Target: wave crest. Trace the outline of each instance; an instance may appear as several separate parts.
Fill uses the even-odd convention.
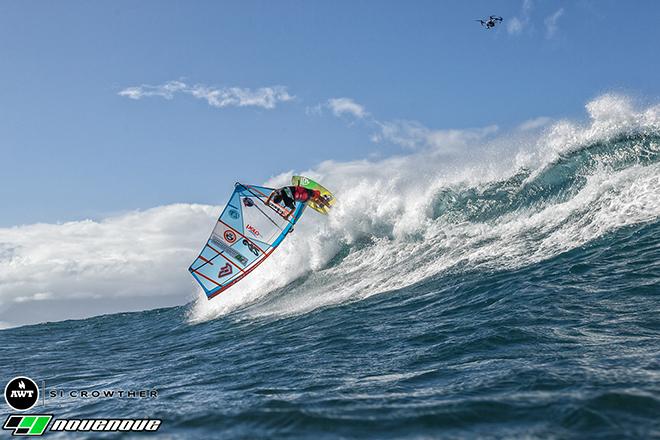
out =
[[[582,245],[620,227],[660,218],[660,106],[637,110],[628,98],[608,94],[587,104],[589,123],[558,121],[533,137],[527,133],[515,132],[472,146],[465,151],[449,154],[433,149],[377,161],[328,162],[303,173],[319,180],[334,191],[339,201],[331,216],[321,217],[309,211],[292,235],[260,269],[226,295],[209,302],[202,298],[191,310],[192,321],[203,320],[244,307],[249,316],[277,316],[308,311],[322,306],[340,303],[407,286],[449,270],[494,270],[531,264]],[[285,173],[266,183],[273,186],[286,184],[292,173]]]

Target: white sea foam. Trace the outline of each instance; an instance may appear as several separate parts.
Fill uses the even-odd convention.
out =
[[[589,120],[585,122],[557,121],[532,138],[526,133],[516,133],[471,146],[471,150],[449,156],[434,149],[377,161],[327,162],[302,173],[318,180],[335,192],[339,202],[329,217],[323,217],[310,210],[292,235],[264,265],[229,293],[209,302],[202,295],[191,311],[192,321],[208,319],[248,305],[247,316],[274,316],[302,313],[324,306],[351,301],[410,285],[453,268],[494,270],[515,268],[547,259],[586,243],[622,226],[657,220],[660,216],[660,164],[634,165],[619,170],[603,165],[583,176],[587,181],[567,200],[544,201],[543,205],[513,210],[491,220],[453,222],[431,216],[433,197],[440,189],[451,187],[474,187],[507,179],[522,169],[533,170],[528,180],[532,180],[564,155],[597,142],[634,132],[660,132],[660,106],[638,110],[627,97],[606,95],[587,104]],[[338,264],[327,265],[342,246],[352,246],[349,254]],[[273,177],[266,185],[273,186],[288,184],[292,172]],[[290,286],[284,295],[271,293],[297,279],[303,281]],[[366,240],[370,244],[356,246]],[[656,153],[660,146],[652,145]]]

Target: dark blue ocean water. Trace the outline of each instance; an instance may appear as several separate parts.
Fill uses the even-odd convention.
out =
[[[613,228],[576,247],[522,264],[454,265],[409,286],[292,315],[256,317],[243,308],[204,322],[192,323],[188,316],[193,305],[0,330],[0,367],[2,383],[19,374],[46,381],[46,389],[157,389],[158,399],[48,398],[31,411],[52,413],[61,418],[126,417],[163,419],[158,438],[568,438],[583,439],[660,438],[660,223],[657,219]],[[566,202],[588,184],[584,171],[597,155],[615,152],[620,159],[610,171],[645,170],[657,165],[657,146],[630,159],[625,146],[636,143],[634,135],[611,145],[595,145],[555,164],[522,189],[515,179],[484,189],[442,191],[432,217],[449,222],[487,222],[520,209]],[[76,438],[95,438],[99,435],[75,434]],[[530,255],[541,242],[530,242]],[[287,287],[272,294],[286,295]],[[131,434],[145,439],[153,434]],[[331,263],[341,265],[342,255]]]

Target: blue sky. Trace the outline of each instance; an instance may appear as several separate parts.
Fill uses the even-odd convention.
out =
[[[493,125],[505,130],[536,118],[583,117],[585,102],[605,92],[621,93],[654,103],[660,94],[658,44],[659,1],[490,1],[465,2],[403,1],[280,2],[68,1],[0,1],[0,226],[102,218],[113,213],[179,202],[221,204],[235,180],[258,183],[287,170],[306,170],[327,159],[342,161],[407,153],[411,143],[382,131],[387,124],[403,121],[428,130],[475,129],[486,136]],[[491,14],[503,15],[505,22],[495,31],[484,30],[473,20]],[[169,98],[143,95],[149,91],[162,94],[161,86],[176,81],[186,85]],[[281,99],[269,104],[263,94],[279,90]],[[211,103],[209,96],[226,96],[226,104]]]

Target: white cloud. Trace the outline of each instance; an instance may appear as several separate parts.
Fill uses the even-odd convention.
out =
[[[530,16],[533,5],[532,0],[524,0],[522,6],[520,16],[514,17],[507,21],[507,32],[511,35],[517,35],[521,33],[528,26],[530,22]]]
[[[524,122],[516,128],[520,131],[528,131],[535,130],[548,125],[553,120],[548,117],[536,117],[538,118],[531,119]]]
[[[149,97],[158,96],[167,99],[173,99],[175,93],[185,91],[188,87],[185,83],[178,81],[171,81],[162,85],[156,86],[144,85],[127,88],[119,92],[119,95],[127,97],[131,99],[138,100],[144,97]]]
[[[84,316],[92,300],[112,301],[120,305],[141,297],[154,308],[172,304],[172,298],[179,298],[178,303],[183,304],[195,291],[186,270],[210,232],[214,217],[220,212],[218,207],[198,205],[177,204],[124,214],[99,221],[85,220],[60,224],[37,224],[0,229],[0,320],[30,322],[32,308],[50,307],[52,303],[72,301],[80,309],[61,312],[61,316],[51,316],[50,320]],[[21,316],[12,316],[11,310],[21,310]]]
[[[377,142],[381,142],[385,141],[400,145],[409,149],[433,149],[439,151],[452,151],[467,146],[470,142],[474,142],[482,139],[498,131],[498,127],[494,125],[481,128],[461,130],[455,129],[430,129],[415,121],[411,121],[401,120],[402,121],[376,122],[380,128],[379,132],[372,135],[372,141]]]
[[[18,296],[14,298],[14,302],[18,303],[22,302],[35,301],[40,301],[54,298],[52,292],[39,292],[28,296]]]
[[[507,24],[507,29],[508,33],[513,35],[521,33],[523,28],[523,24],[521,20],[517,17],[514,17],[508,21]]]
[[[272,109],[280,102],[286,102],[295,98],[290,95],[285,87],[281,86],[262,87],[254,90],[247,88],[232,87],[222,88],[216,88],[200,84],[192,86],[180,81],[171,81],[164,84],[155,86],[145,85],[130,87],[121,90],[118,95],[137,100],[147,97],[160,97],[170,100],[178,93],[187,94],[199,99],[203,99],[211,106],[220,108],[229,106],[244,107],[251,106]]]
[[[350,98],[343,97],[341,98],[335,98],[329,99],[327,103],[327,107],[332,111],[335,116],[339,117],[345,115],[349,115],[354,117],[358,119],[361,119],[368,115],[364,107],[356,102]]]
[[[550,39],[554,37],[558,31],[558,27],[557,23],[559,19],[564,13],[564,9],[561,8],[553,14],[547,17],[544,22],[546,27],[546,38]]]
[[[317,116],[321,116],[323,113],[323,105],[321,104],[316,104],[318,105],[310,106],[312,107],[308,106],[305,108],[305,113],[310,116],[313,115]]]
[[[307,114],[321,114],[324,107],[330,109],[335,117],[349,115],[358,120],[362,121],[364,125],[374,130],[369,139],[376,143],[385,142],[396,144],[408,149],[434,149],[439,152],[453,150],[465,146],[470,142],[476,141],[496,132],[499,128],[495,125],[482,128],[461,130],[430,129],[416,121],[408,120],[380,121],[367,112],[364,106],[347,97],[330,99],[324,104],[306,108]]]

